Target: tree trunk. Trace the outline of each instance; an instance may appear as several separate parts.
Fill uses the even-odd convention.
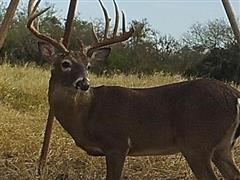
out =
[[[1,49],[6,38],[8,30],[11,24],[13,18],[15,14],[15,12],[20,1],[21,0],[11,0],[7,9],[6,14],[4,17],[3,21],[0,27],[0,49]]]
[[[71,0],[69,7],[67,18],[65,30],[64,34],[63,43],[64,44],[66,48],[68,48],[70,40],[71,32],[72,32],[72,28],[74,20],[75,11],[76,11],[77,0]]]
[[[240,44],[240,29],[239,29],[237,21],[234,14],[233,10],[229,1],[230,0],[222,0],[223,5],[225,9],[227,15],[233,31],[238,43]]]

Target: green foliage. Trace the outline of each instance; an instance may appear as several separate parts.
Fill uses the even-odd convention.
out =
[[[26,27],[27,17],[27,11],[25,7],[21,7],[21,8],[17,10],[16,16],[13,21],[13,23],[7,37],[4,45],[0,52],[0,54],[2,61],[7,58],[8,59],[13,63],[24,62],[29,62],[34,61],[40,64],[42,63],[41,58],[38,51],[37,44],[37,39],[34,38],[32,34],[28,31]],[[56,11],[53,6],[47,13],[42,16],[41,15],[40,22],[42,22],[38,24],[40,28],[40,31],[49,34],[55,38],[60,39],[63,29],[61,21],[57,18]]]
[[[240,82],[240,49],[239,45],[235,44],[227,48],[216,48],[212,50],[209,54],[194,66],[190,67],[185,73],[185,75],[190,76],[204,77],[208,77],[217,79],[230,82],[235,82],[233,83],[239,84]]]
[[[120,43],[113,46],[111,55],[104,64],[100,64],[95,67],[94,72],[98,74],[113,74],[117,72],[122,72],[126,74],[133,73],[153,74],[162,71],[172,73],[179,73],[191,76],[205,76],[214,77],[220,79],[238,81],[237,78],[231,78],[228,76],[237,76],[224,73],[224,77],[217,76],[213,69],[217,70],[219,63],[205,63],[208,61],[215,61],[213,56],[208,56],[207,51],[216,52],[216,48],[224,52],[217,55],[223,57],[219,58],[227,59],[224,66],[229,67],[236,63],[238,57],[233,55],[225,56],[224,53],[235,44],[234,36],[228,23],[222,19],[217,19],[203,23],[196,22],[183,36],[180,40],[177,40],[169,34],[164,34],[153,29],[146,19],[139,20],[141,21],[134,20],[130,23],[135,29],[133,36],[130,40],[124,43]],[[26,28],[27,11],[25,7],[21,7],[18,11],[3,48],[0,52],[0,62],[6,59],[13,63],[23,63],[33,61],[41,65],[44,63],[38,51],[37,44],[37,39],[32,36]],[[104,22],[100,19],[94,20],[93,25],[90,22],[81,20],[79,14],[75,19],[73,32],[71,38],[70,45],[70,49],[77,50],[80,48],[79,39],[86,45],[92,44],[94,40],[92,32],[92,26],[93,26],[100,40],[103,36]],[[54,38],[59,40],[63,34],[65,21],[57,13],[53,6],[49,11],[41,16],[37,24],[43,33],[50,35]],[[5,3],[0,3],[0,20],[3,15],[5,7]],[[226,71],[230,73],[233,71]],[[206,58],[209,60],[204,60]]]
[[[90,22],[80,20],[80,17],[77,17],[74,22],[74,27],[71,38],[70,48],[74,50],[79,50],[80,46],[79,45],[79,40],[80,40],[86,45],[92,44],[90,43],[93,42],[92,30],[92,26]]]
[[[235,43],[234,35],[231,28],[227,22],[225,20],[221,19],[216,19],[213,21],[209,21],[205,24],[197,22],[184,34],[183,39],[184,44],[196,51],[202,52],[206,49],[220,48],[224,48],[231,44]]]

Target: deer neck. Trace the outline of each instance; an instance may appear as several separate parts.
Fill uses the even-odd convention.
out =
[[[88,106],[91,102],[91,98],[92,100],[93,93],[91,89],[86,92],[82,92],[82,91],[76,89],[63,86],[54,83],[53,88],[49,88],[49,99],[51,103],[54,103],[51,105],[57,106],[61,106],[60,110],[61,109],[66,109],[73,112],[77,110],[79,113],[79,107],[81,107],[81,109],[85,109],[82,107]]]
[[[84,133],[83,131],[85,122],[88,118],[88,113],[91,106],[92,99],[93,95],[93,93],[91,89],[87,92],[83,92],[71,87],[62,86],[61,84],[55,83],[51,83],[51,79],[50,81],[49,88],[49,102],[51,107],[53,108],[55,116],[65,130],[67,130],[72,137],[76,140],[80,133]]]

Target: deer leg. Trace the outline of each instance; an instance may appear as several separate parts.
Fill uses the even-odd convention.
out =
[[[240,180],[240,173],[234,162],[232,155],[231,149],[224,149],[219,150],[217,149],[214,153],[213,157],[213,161],[215,165],[216,165],[219,170],[224,178],[230,180]]]
[[[111,151],[106,154],[107,173],[107,180],[119,180],[121,177],[122,172],[127,152],[125,149],[125,151],[121,151],[117,150],[118,151]]]
[[[183,153],[189,165],[192,170],[194,175],[195,175],[198,180],[217,180],[217,179],[216,175],[215,175],[211,165],[211,155],[209,154],[197,153],[191,154],[193,153],[187,154],[185,154]]]

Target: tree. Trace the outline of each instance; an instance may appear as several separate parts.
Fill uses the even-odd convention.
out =
[[[185,72],[185,75],[189,76],[206,77],[214,78],[220,80],[231,82],[238,84],[240,83],[240,61],[239,63],[240,55],[240,50],[239,52],[240,47],[238,44],[234,44],[225,49],[221,48],[218,48],[212,49],[210,53],[198,63],[194,66],[193,66]]]
[[[135,20],[134,19],[131,23],[135,30],[134,35],[133,33],[133,38],[131,39],[131,43],[135,45],[137,44],[141,44],[145,42],[146,42],[146,41],[151,34],[151,26],[147,20],[148,19],[142,19],[141,21]]]
[[[199,52],[203,52],[206,49],[223,48],[229,45],[234,43],[235,39],[234,40],[234,35],[231,28],[225,20],[221,19],[216,19],[212,21],[209,21],[205,24],[200,23],[196,23],[192,26],[188,32],[184,34],[183,39],[184,44],[193,49]]]
[[[9,29],[13,18],[15,14],[17,8],[20,1],[21,0],[11,0],[11,2],[10,2],[8,7],[6,11],[6,14],[3,19],[2,23],[0,27],[0,36],[1,34],[0,41],[0,49],[1,49],[6,38],[8,30]]]
[[[180,44],[173,36],[169,35],[161,35],[161,33],[156,31],[152,30],[152,36],[151,40],[153,45],[155,48],[158,55],[163,56],[169,56],[175,53],[180,50],[181,45]]]

